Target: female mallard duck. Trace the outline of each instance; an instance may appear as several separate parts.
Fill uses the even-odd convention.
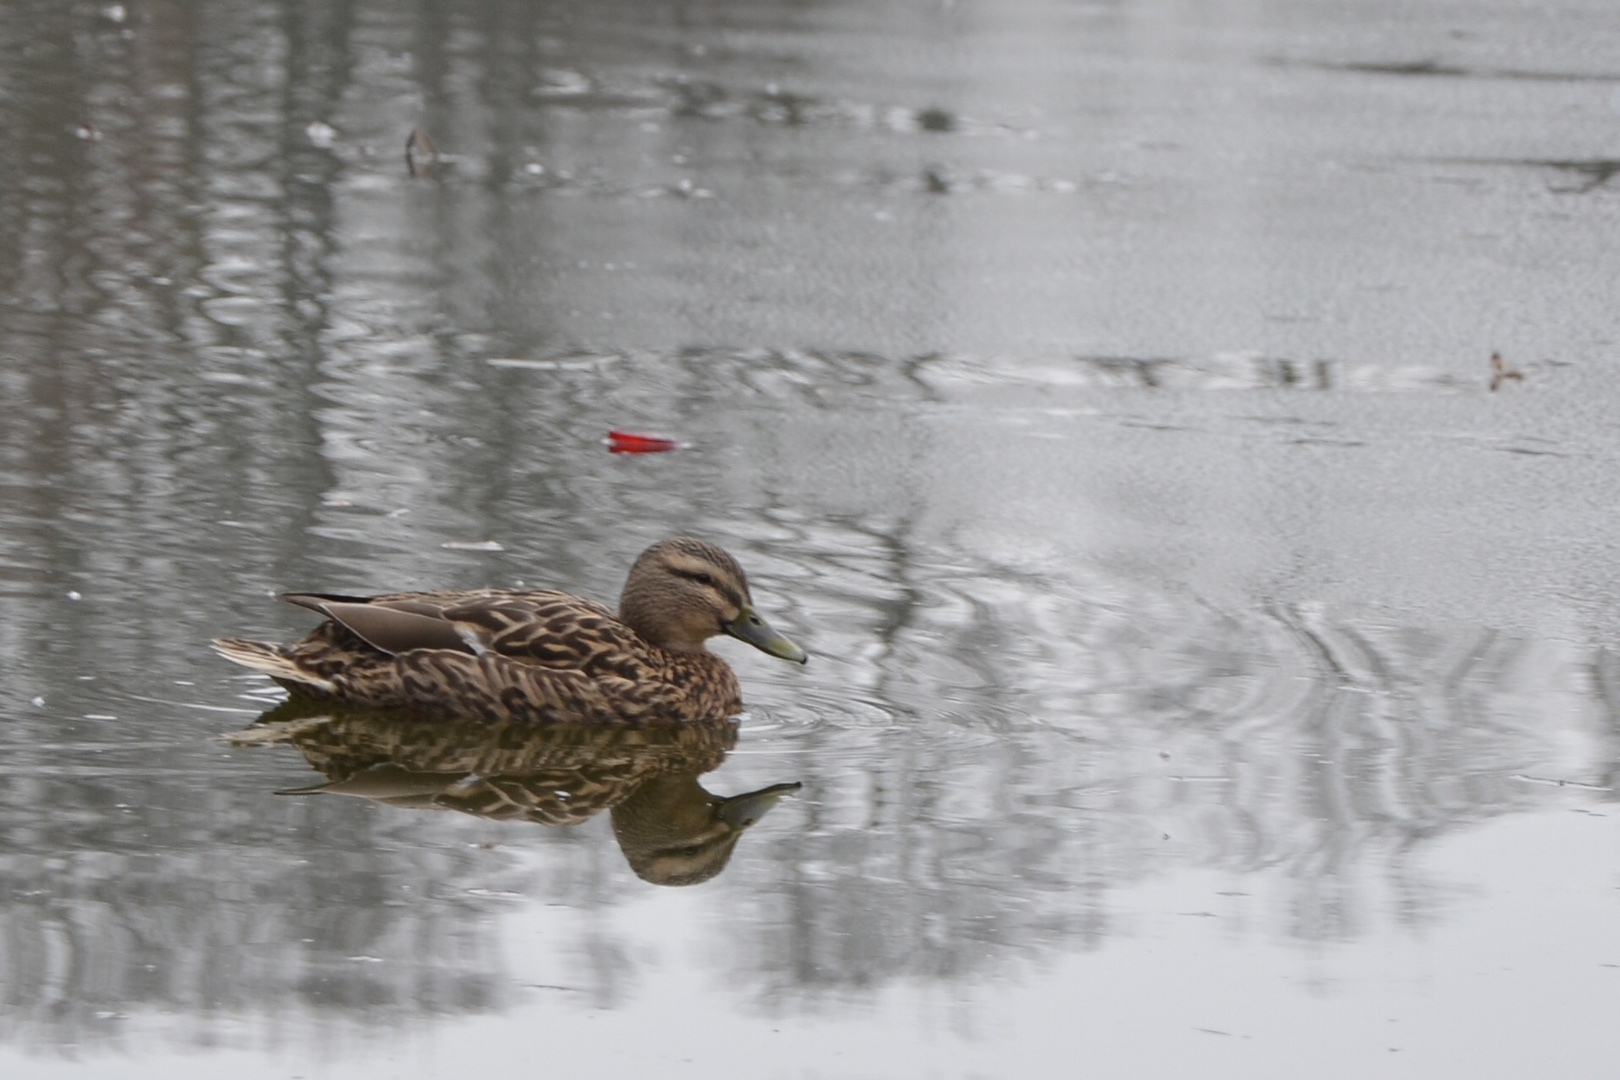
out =
[[[604,605],[562,592],[491,589],[387,594],[368,598],[290,593],[282,599],[318,612],[328,619],[301,641],[287,645],[217,638],[213,646],[226,658],[264,672],[297,696],[362,708],[399,708],[485,719],[548,722],[604,720],[693,720],[731,716],[742,709],[737,679],[724,660],[706,650],[706,639],[724,632],[777,657],[803,663],[807,656],[797,645],[771,629],[754,611],[744,572],[729,554],[712,544],[682,536],[653,545],[637,559],[628,576],[617,617]]]

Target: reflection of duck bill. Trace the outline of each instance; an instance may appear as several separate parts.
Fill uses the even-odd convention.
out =
[[[662,885],[689,885],[709,880],[723,870],[743,832],[762,818],[783,796],[800,789],[800,783],[785,783],[731,797],[717,797],[704,790],[693,776],[668,776],[649,781],[623,803],[612,809],[612,826],[631,870],[647,882]]]
[[[785,796],[797,792],[803,786],[800,782],[779,783],[757,791],[727,798],[721,801],[715,812],[716,816],[736,830],[743,830],[756,823]]]

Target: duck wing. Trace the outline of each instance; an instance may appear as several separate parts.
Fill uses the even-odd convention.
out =
[[[347,628],[371,646],[391,655],[418,649],[448,649],[470,653],[480,652],[475,642],[462,632],[455,622],[445,617],[442,608],[430,602],[411,598],[362,598],[316,594],[285,594],[281,599],[317,612]]]
[[[402,593],[366,598],[324,594],[287,594],[282,599],[317,612],[346,628],[370,645],[391,656],[420,649],[446,650],[475,655],[491,652],[527,663],[562,670],[575,670],[634,679],[640,676],[648,659],[647,645],[602,604],[558,591],[481,590],[462,593]]]
[[[648,646],[604,605],[562,592],[533,593],[484,596],[444,609],[444,617],[456,624],[461,634],[475,636],[480,647],[531,664],[555,669],[583,671],[594,676],[615,675],[629,679],[639,678],[648,659]]]

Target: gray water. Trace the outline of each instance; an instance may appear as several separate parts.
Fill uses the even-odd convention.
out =
[[[483,1073],[803,1078],[1602,1075],[1619,1051],[1620,564],[1616,266],[1620,242],[1620,17],[1608,0],[1288,0],[1208,5],[1135,0],[290,3],[5,3],[0,14],[0,1068],[7,1077],[409,1077]],[[613,600],[637,551],[679,531],[720,541],[747,567],[760,610],[813,654],[804,670],[722,642],[750,702],[730,754],[701,783],[720,795],[800,781],[706,884],[662,888],[634,874],[604,812],[565,827],[283,791],[323,780],[295,748],[230,743],[281,691],[208,652],[211,636],[296,637],[312,620],[272,594],[529,583]],[[614,427],[679,439],[673,454],[608,454]]]

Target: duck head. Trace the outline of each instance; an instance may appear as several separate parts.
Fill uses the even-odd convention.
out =
[[[651,644],[676,651],[702,652],[708,638],[725,633],[779,658],[803,664],[808,657],[800,647],[771,628],[755,611],[743,570],[730,555],[716,545],[688,537],[678,537],[650,546],[633,564],[620,600],[620,619]]]

